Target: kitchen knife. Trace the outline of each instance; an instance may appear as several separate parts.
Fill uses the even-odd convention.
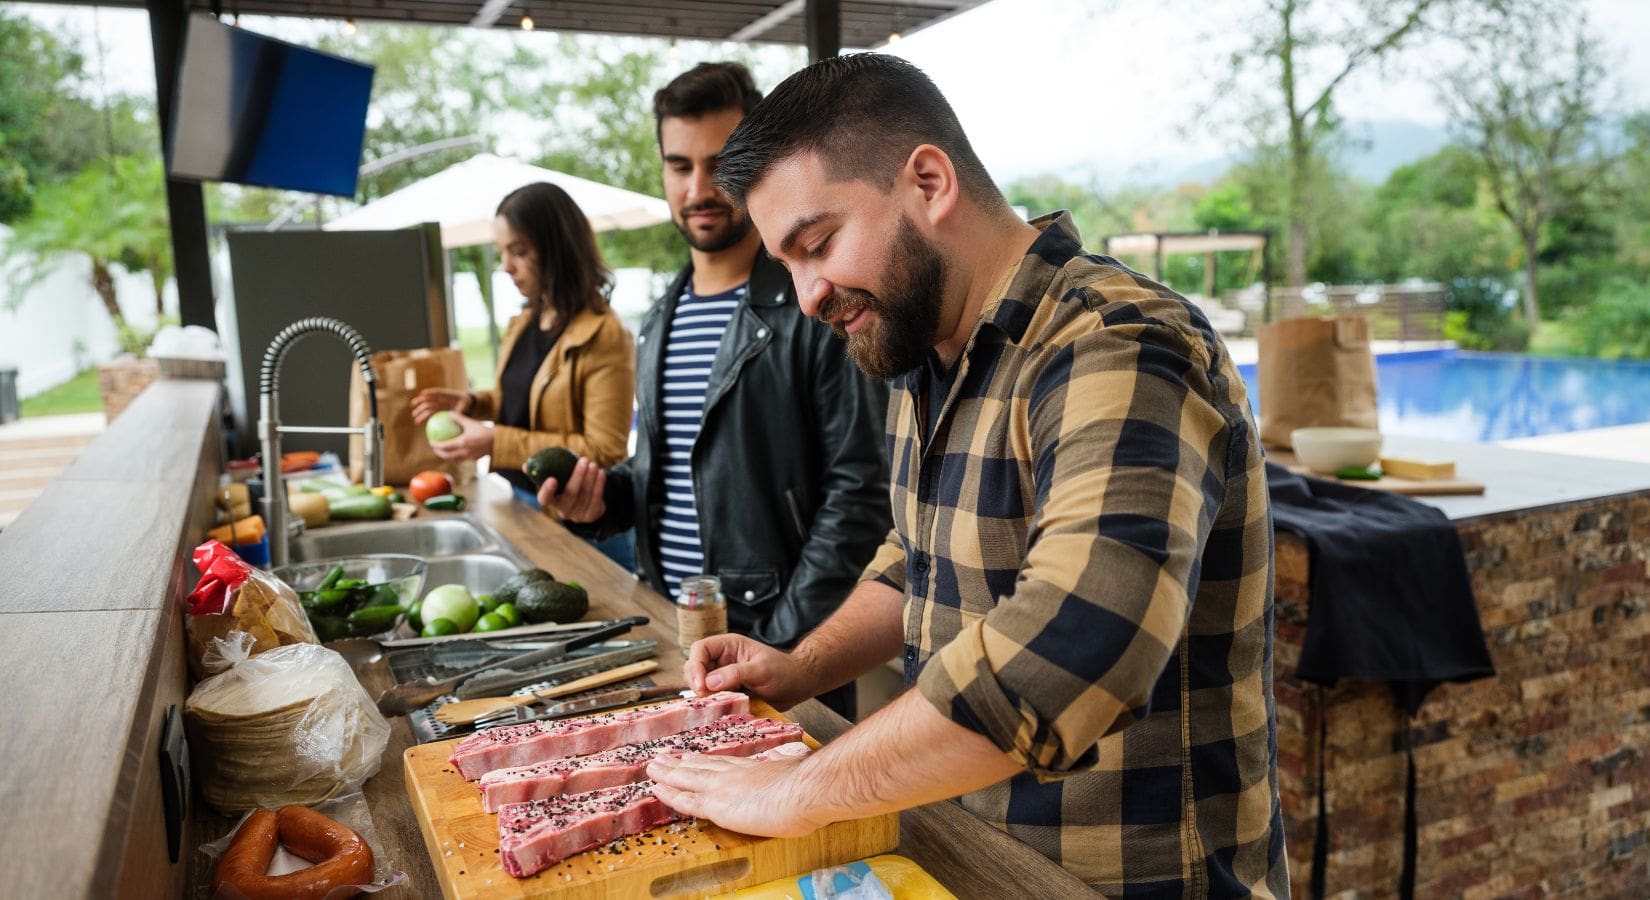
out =
[[[575,700],[545,703],[543,718],[556,718],[604,710],[644,701],[679,696],[686,688],[685,684],[668,684],[646,687],[637,687],[606,691]]]

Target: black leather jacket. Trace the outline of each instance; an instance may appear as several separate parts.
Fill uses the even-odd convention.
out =
[[[891,527],[884,444],[888,386],[860,374],[828,327],[801,314],[788,273],[763,252],[757,253],[746,302],[732,315],[709,375],[704,423],[692,452],[694,492],[706,572],[720,577],[729,606],[730,630],[788,648],[836,610]],[[643,321],[638,338],[637,387],[637,448],[634,456],[609,470],[605,495],[606,513],[594,529],[605,537],[634,526],[638,572],[655,590],[664,591],[656,534],[663,508],[660,382],[670,322],[692,266],[685,268]]]

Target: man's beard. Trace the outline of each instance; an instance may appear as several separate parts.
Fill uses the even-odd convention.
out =
[[[847,354],[865,374],[885,381],[923,365],[933,346],[938,325],[946,271],[945,261],[938,251],[919,234],[908,218],[902,218],[901,229],[893,250],[892,263],[878,295],[858,289],[836,288],[819,317],[829,322],[842,311],[858,306],[876,314],[874,320],[856,334],[849,334],[839,325],[831,326],[838,337],[847,340]]]
[[[716,202],[706,202],[681,210],[680,214],[672,218],[673,223],[683,238],[693,249],[707,253],[718,253],[739,244],[752,230],[753,224],[748,214],[740,211],[727,204]],[[707,233],[695,230],[686,223],[686,217],[691,213],[706,210],[723,210],[729,215],[723,227]]]

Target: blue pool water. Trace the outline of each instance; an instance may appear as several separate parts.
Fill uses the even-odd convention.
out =
[[[1484,442],[1650,421],[1650,362],[1570,359],[1440,350],[1377,356],[1380,429],[1385,433],[1471,442]],[[1254,365],[1240,367],[1257,408],[1259,395]]]

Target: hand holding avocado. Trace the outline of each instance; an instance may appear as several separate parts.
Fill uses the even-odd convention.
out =
[[[563,448],[551,448],[537,452],[522,469],[539,486],[537,498],[542,508],[563,520],[584,523],[596,522],[605,512],[604,490],[606,473],[590,459],[578,457]]]

